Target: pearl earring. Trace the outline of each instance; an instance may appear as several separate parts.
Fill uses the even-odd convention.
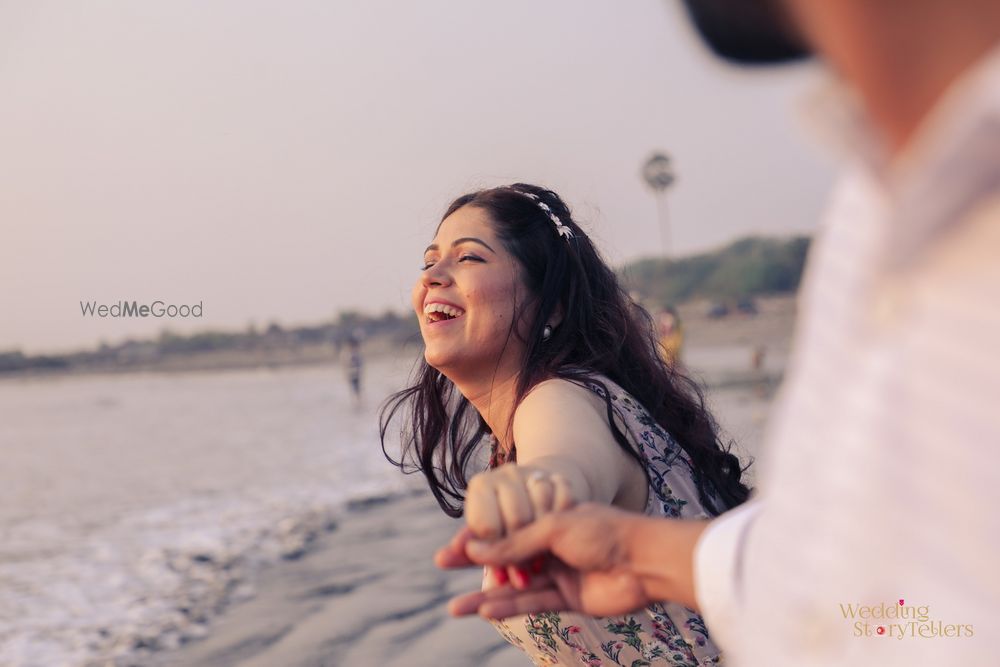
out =
[[[553,329],[551,325],[546,324],[543,329],[542,337],[543,341],[547,340],[552,336]]]

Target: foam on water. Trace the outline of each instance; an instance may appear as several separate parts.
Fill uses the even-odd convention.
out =
[[[322,532],[334,529],[346,495],[387,492],[383,483],[368,482],[347,492],[322,488],[299,488],[235,497],[187,501],[122,518],[120,522],[92,534],[79,545],[48,557],[0,563],[0,580],[5,593],[0,599],[0,618],[6,619],[0,634],[0,665],[52,665],[114,664],[147,651],[169,649],[207,633],[207,622],[228,603],[253,595],[254,574],[263,566],[302,555]]]
[[[11,410],[0,423],[5,464],[0,471],[0,666],[36,667],[142,664],[142,654],[171,648],[206,634],[210,620],[229,603],[253,595],[255,575],[264,566],[303,555],[317,537],[334,528],[347,500],[361,496],[397,492],[412,483],[384,460],[378,443],[375,412],[378,400],[400,385],[400,367],[372,365],[367,371],[367,402],[355,407],[339,368],[157,376],[87,377],[0,383],[0,403]]]

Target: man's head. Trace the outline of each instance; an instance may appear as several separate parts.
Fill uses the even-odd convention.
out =
[[[901,151],[949,87],[1000,42],[1000,1],[988,0],[682,0],[698,30],[715,52],[730,61],[747,64],[765,64],[794,60],[816,52],[842,80],[856,90],[870,122],[892,154]]]
[[[809,47],[796,28],[784,8],[782,0],[683,0],[697,29],[714,52],[725,59],[742,64],[766,64],[786,62],[803,58],[811,54]]]

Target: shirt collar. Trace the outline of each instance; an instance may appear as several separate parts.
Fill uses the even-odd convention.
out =
[[[818,141],[846,161],[853,163],[888,200],[890,214],[886,221],[888,242],[884,254],[887,268],[897,268],[912,261],[928,243],[949,230],[983,197],[1000,190],[1000,48],[998,44],[952,84],[921,124],[906,149],[890,162],[885,145],[870,123],[855,90],[830,72],[821,85],[805,97],[801,109],[805,122]]]
[[[799,119],[813,139],[823,150],[839,161],[861,169],[871,178],[879,180],[886,169],[887,162],[881,140],[868,123],[857,91],[847,82],[837,76],[832,70],[823,69],[819,83],[814,85],[799,101],[797,109]]]

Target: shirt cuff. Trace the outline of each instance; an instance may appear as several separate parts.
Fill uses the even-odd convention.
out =
[[[726,649],[735,633],[742,604],[741,591],[741,569],[744,543],[751,524],[762,506],[760,500],[754,500],[721,515],[712,521],[703,532],[695,546],[694,561],[694,576],[695,594],[701,614],[708,627],[710,635],[720,648]]]

